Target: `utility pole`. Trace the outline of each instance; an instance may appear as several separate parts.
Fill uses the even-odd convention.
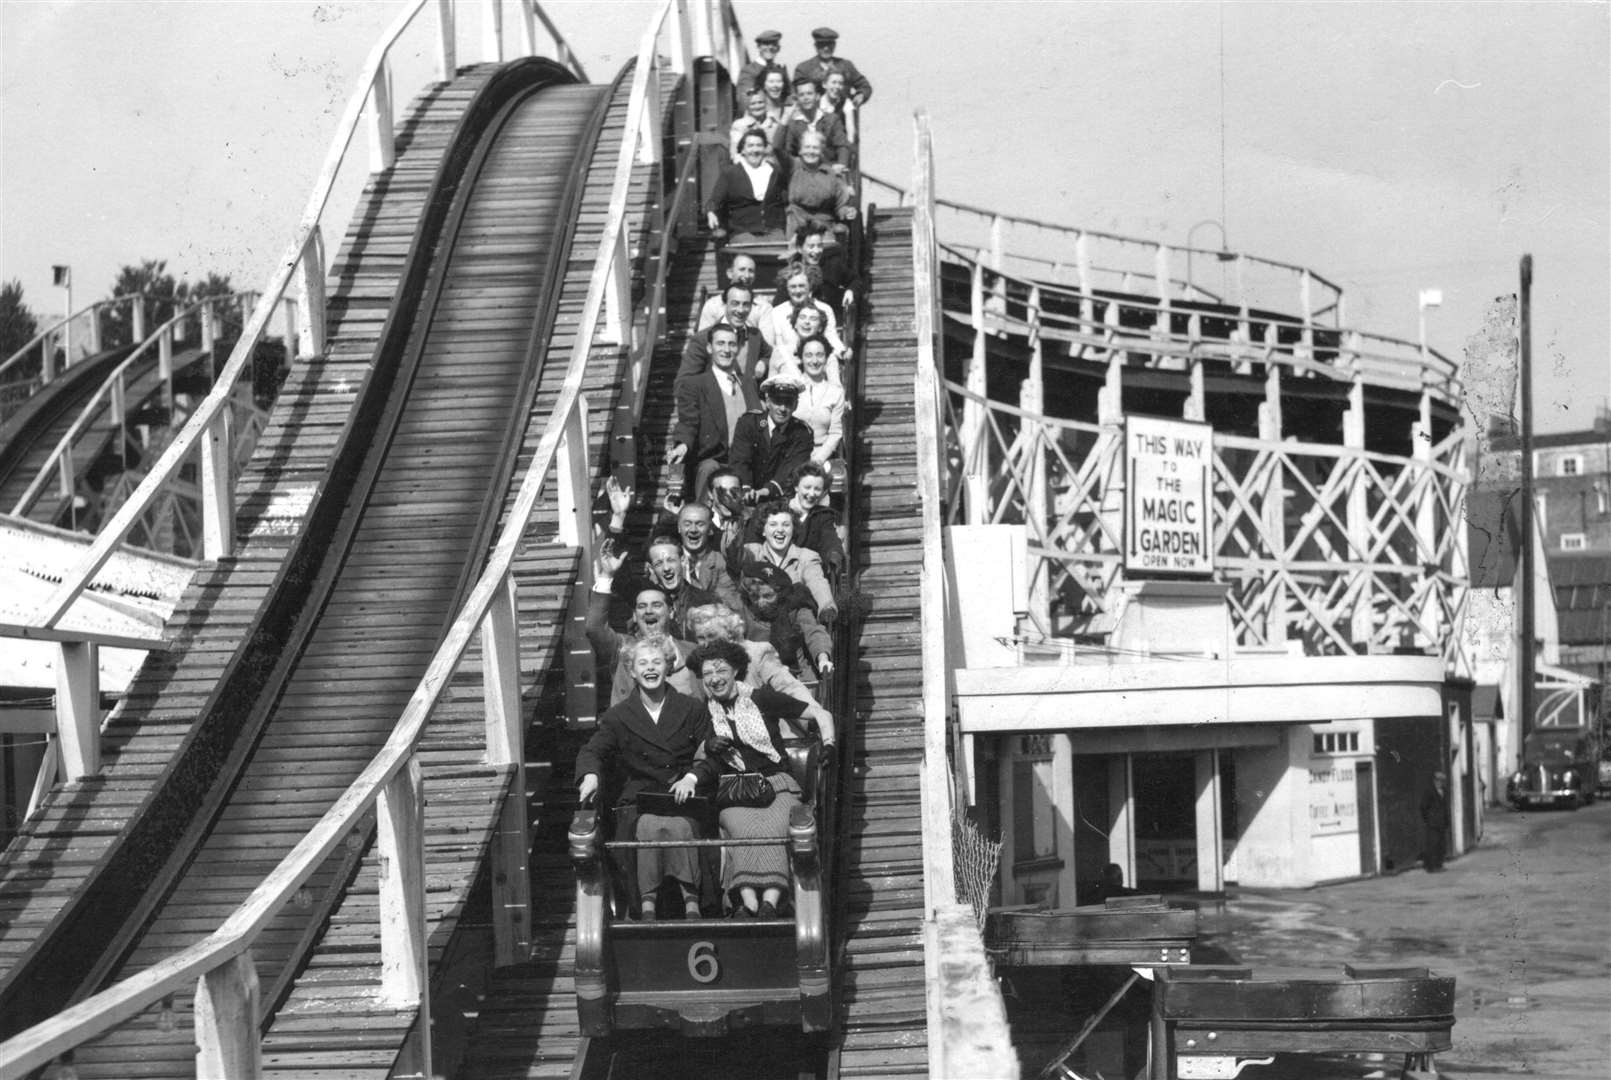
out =
[[[1532,393],[1530,326],[1531,305],[1532,256],[1524,253],[1520,263],[1519,350],[1521,454],[1521,491],[1518,520],[1520,534],[1518,556],[1520,618],[1516,646],[1517,650],[1519,733],[1522,743],[1532,731],[1534,721],[1533,706],[1535,671],[1534,523]]]

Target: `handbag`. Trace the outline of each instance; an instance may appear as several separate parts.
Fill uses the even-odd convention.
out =
[[[764,775],[759,772],[728,772],[720,775],[717,780],[716,795],[716,804],[719,810],[733,807],[754,808],[763,808],[771,804],[775,797],[775,791]]]

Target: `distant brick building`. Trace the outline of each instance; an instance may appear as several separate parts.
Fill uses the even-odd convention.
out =
[[[1539,435],[1534,437],[1533,468],[1538,514],[1550,558],[1558,554],[1611,553],[1611,409],[1603,408],[1590,430]],[[1515,491],[1520,484],[1520,439],[1509,435],[1496,438],[1480,464],[1478,491]]]

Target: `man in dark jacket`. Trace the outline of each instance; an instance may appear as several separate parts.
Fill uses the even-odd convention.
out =
[[[711,355],[711,366],[700,374],[677,380],[675,390],[677,417],[674,433],[674,445],[667,456],[667,465],[672,468],[680,466],[690,470],[694,499],[700,499],[710,476],[727,458],[738,421],[747,413],[760,411],[760,399],[754,381],[738,370],[739,340],[734,327],[719,323],[706,333]]]
[[[1449,825],[1448,803],[1446,790],[1447,778],[1445,772],[1440,770],[1433,773],[1431,785],[1424,794],[1420,803],[1420,815],[1424,826],[1425,846],[1423,856],[1424,866],[1428,872],[1443,872]]]
[[[762,386],[763,413],[743,415],[735,428],[728,464],[752,494],[751,502],[769,498],[780,498],[793,493],[785,490],[799,466],[810,460],[814,442],[811,427],[793,416],[804,382],[793,374],[772,376]]]

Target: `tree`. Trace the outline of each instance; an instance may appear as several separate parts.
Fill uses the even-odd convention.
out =
[[[176,301],[182,299],[179,282],[166,269],[166,260],[144,259],[138,266],[126,265],[118,272],[106,299],[136,293],[144,294],[145,327],[148,334],[174,314]],[[130,304],[101,309],[102,346],[109,349],[134,344],[133,319]]]
[[[181,283],[180,291],[186,304],[195,303],[210,297],[228,295],[235,292],[230,276],[209,272],[204,279],[194,283]],[[224,304],[216,309],[215,333],[219,341],[229,341],[238,337],[244,326],[243,314],[237,304]]]
[[[0,360],[9,357],[31,340],[38,331],[38,320],[23,299],[23,289],[19,280],[14,279],[0,286]]]

